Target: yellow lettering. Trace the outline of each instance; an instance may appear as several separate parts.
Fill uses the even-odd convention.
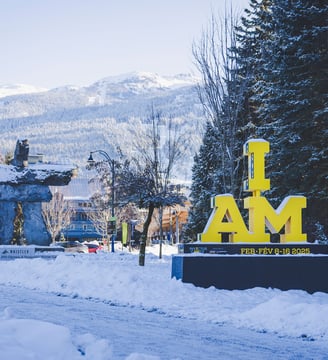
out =
[[[241,241],[244,237],[245,241],[249,241],[248,236],[248,232],[244,222],[234,199],[232,195],[229,194],[225,195],[219,195],[215,196],[212,200],[212,206],[213,210],[211,215],[206,225],[203,233],[201,234],[200,239],[203,242],[222,242],[222,238],[221,233],[230,233],[230,242]]]
[[[265,247],[263,248],[259,248],[258,250],[258,254],[269,255],[271,255],[273,252],[273,248]]]
[[[269,152],[269,144],[267,141],[260,139],[262,140],[251,140],[247,141],[244,145],[243,152],[244,156],[248,156],[248,174],[249,178],[244,183],[244,190],[252,192],[257,195],[261,191],[270,190],[270,180],[265,178],[265,154]]]
[[[252,248],[241,248],[240,253],[246,255],[255,255],[256,253],[256,249]]]
[[[285,234],[280,235],[280,242],[302,242],[306,241],[307,235],[302,233],[302,209],[306,207],[306,198],[302,196],[289,196],[281,203],[277,210],[274,210],[265,197],[249,197],[244,200],[244,207],[249,210],[249,231],[255,235],[251,238],[257,242],[270,242],[270,235],[265,232],[265,224],[271,233],[278,233],[285,225]]]
[[[198,239],[203,242],[222,242],[222,233],[229,233],[229,242],[235,242],[246,243],[251,242],[266,243],[270,243],[270,234],[279,233],[284,226],[285,233],[280,235],[280,243],[293,242],[305,242],[307,238],[306,234],[302,233],[302,209],[306,208],[306,198],[302,196],[290,196],[285,198],[276,210],[270,205],[266,198],[261,196],[261,192],[270,189],[270,179],[265,178],[265,154],[269,152],[269,143],[262,139],[248,141],[244,144],[243,151],[244,155],[248,157],[248,178],[244,183],[244,191],[252,192],[252,196],[248,197],[244,200],[244,208],[249,210],[249,229],[247,229],[233,196],[229,194],[215,196],[212,200],[212,206],[213,210],[202,234],[199,234]],[[258,254],[273,254],[273,248],[264,248],[258,250]],[[248,255],[249,248],[241,248]],[[279,249],[275,249],[274,254],[279,254]],[[266,233],[266,227],[270,232]],[[286,251],[287,254],[291,253]]]

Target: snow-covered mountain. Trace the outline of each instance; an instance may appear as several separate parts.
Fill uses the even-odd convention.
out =
[[[12,95],[23,94],[35,93],[47,91],[48,89],[37,87],[31,85],[21,84],[0,84],[0,98],[10,96]]]
[[[135,93],[145,93],[156,90],[162,90],[176,88],[193,85],[197,83],[198,78],[189,74],[181,74],[174,76],[160,76],[160,75],[147,72],[134,72],[126,74],[108,77],[98,81],[93,85],[91,87],[95,86],[100,88],[104,87],[105,88],[114,90],[118,88]]]
[[[199,102],[196,89],[197,80],[196,76],[183,74],[175,76],[167,77],[145,72],[136,72],[118,76],[104,78],[88,86],[81,87],[71,86],[64,86],[46,91],[36,92],[32,88],[30,93],[20,94],[17,87],[17,94],[0,98],[0,122],[1,126],[0,149],[1,155],[14,150],[17,138],[28,138],[30,142],[30,153],[43,153],[48,161],[71,162],[83,166],[90,150],[102,149],[112,155],[118,145],[128,154],[131,147],[131,139],[128,135],[129,128],[142,125],[150,114],[150,110],[152,106],[165,116],[174,118],[184,132],[193,137],[185,166],[184,172],[189,172],[190,161],[198,147],[202,133],[203,117],[202,107]]]

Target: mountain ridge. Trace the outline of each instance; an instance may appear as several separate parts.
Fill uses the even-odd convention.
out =
[[[148,86],[139,88],[168,88],[188,86],[195,84],[200,80],[196,76],[189,73],[173,75],[171,76],[163,76],[156,73],[141,71],[135,71],[117,75],[105,77],[95,81],[88,85],[81,86],[70,84],[52,88],[44,88],[26,84],[0,84],[0,98],[19,95],[48,92],[46,91],[54,92],[64,90],[76,90],[80,91],[84,89],[91,89],[94,87],[102,85],[133,84],[138,84],[136,83],[144,84],[148,83]]]
[[[16,83],[17,84],[0,84],[0,98],[11,96],[26,94],[48,91],[48,89],[32,85]]]
[[[82,167],[89,152],[95,149],[103,149],[111,155],[115,152],[116,147],[120,146],[126,154],[133,150],[129,134],[132,127],[144,127],[152,106],[165,117],[171,117],[179,125],[180,131],[193,137],[188,153],[185,158],[185,164],[180,166],[184,172],[190,174],[190,163],[199,146],[204,122],[202,107],[199,101],[196,88],[197,78],[191,75],[179,75],[175,77],[163,77],[156,74],[135,72],[115,77],[109,77],[99,80],[88,86],[78,87],[69,85],[38,93],[21,94],[0,98],[0,120],[1,124],[0,151],[3,157],[6,152],[13,152],[17,138],[28,138],[30,142],[30,152],[35,153],[44,153],[46,160],[64,163],[70,162]]]

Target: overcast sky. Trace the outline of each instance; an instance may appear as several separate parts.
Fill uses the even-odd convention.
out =
[[[0,67],[0,84],[20,83],[49,88],[65,85],[87,85],[107,76],[118,75],[133,71],[147,71],[165,75],[171,75],[181,73],[195,72],[191,50],[193,41],[199,39],[203,28],[208,25],[211,13],[217,14],[224,6],[225,0],[0,0],[0,42],[1,46]],[[231,0],[234,9],[241,11],[248,5],[248,0]]]

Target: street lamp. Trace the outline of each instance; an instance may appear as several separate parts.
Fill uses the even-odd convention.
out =
[[[101,150],[90,151],[90,155],[87,162],[90,166],[94,166],[95,162],[92,155],[95,153],[98,153],[103,156],[108,164],[112,174],[111,191],[111,221],[115,222],[116,225],[115,212],[115,204],[114,206],[115,198],[115,169],[115,165],[116,163],[114,159],[111,159],[109,155],[105,151]],[[111,239],[111,251],[114,252],[114,234],[112,234]]]
[[[134,231],[136,224],[140,221],[136,220],[132,219],[131,221],[130,219],[131,228],[131,232],[129,245],[129,249],[131,252],[131,246],[135,244],[134,233]]]

